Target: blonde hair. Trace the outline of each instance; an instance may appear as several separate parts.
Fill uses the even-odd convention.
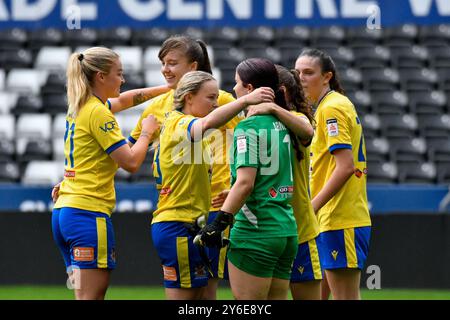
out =
[[[175,109],[179,109],[184,107],[185,103],[185,99],[186,95],[190,93],[195,95],[199,91],[201,87],[204,83],[212,80],[216,81],[214,77],[210,74],[206,72],[202,71],[192,71],[185,74],[180,80],[174,93],[174,105]]]
[[[70,117],[75,118],[84,104],[90,99],[93,94],[92,92],[93,82],[96,73],[99,72],[107,74],[109,73],[113,64],[119,57],[119,55],[110,49],[102,47],[92,47],[81,53],[73,53],[69,59],[67,69],[67,88],[68,114]]]

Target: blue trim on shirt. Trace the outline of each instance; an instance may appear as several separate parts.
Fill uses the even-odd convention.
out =
[[[339,149],[349,149],[351,150],[352,148],[351,144],[336,144],[329,147],[329,152],[331,153],[336,150]]]
[[[190,142],[191,141],[192,141],[191,133],[190,133],[192,125],[195,124],[193,123],[199,119],[196,118],[192,120],[189,124],[187,130],[187,136]]]
[[[126,144],[126,140],[124,139],[114,144],[105,150],[105,151],[108,155],[110,154],[117,149],[122,146]]]
[[[108,100],[107,99],[107,103],[109,107],[109,110],[111,110],[112,106],[110,101]]]
[[[134,144],[138,141],[131,136],[129,136],[128,139],[128,141]]]

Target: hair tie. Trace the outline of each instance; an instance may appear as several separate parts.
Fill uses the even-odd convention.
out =
[[[84,58],[84,56],[81,52],[78,57],[78,60],[81,62]]]

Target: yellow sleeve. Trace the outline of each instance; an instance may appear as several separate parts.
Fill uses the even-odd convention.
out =
[[[118,148],[126,143],[125,139],[122,134],[118,124],[114,116],[110,110],[99,106],[99,107],[94,108],[90,116],[89,122],[90,130],[92,135],[96,140],[105,152],[109,154]]]
[[[352,149],[351,130],[351,125],[348,117],[344,111],[338,106],[327,106],[322,112],[323,126],[326,126],[321,130],[324,130],[328,149],[332,152],[337,149]]]

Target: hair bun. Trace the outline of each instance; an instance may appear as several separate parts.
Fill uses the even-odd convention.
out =
[[[78,60],[81,62],[84,58],[84,56],[81,52],[78,57]]]

